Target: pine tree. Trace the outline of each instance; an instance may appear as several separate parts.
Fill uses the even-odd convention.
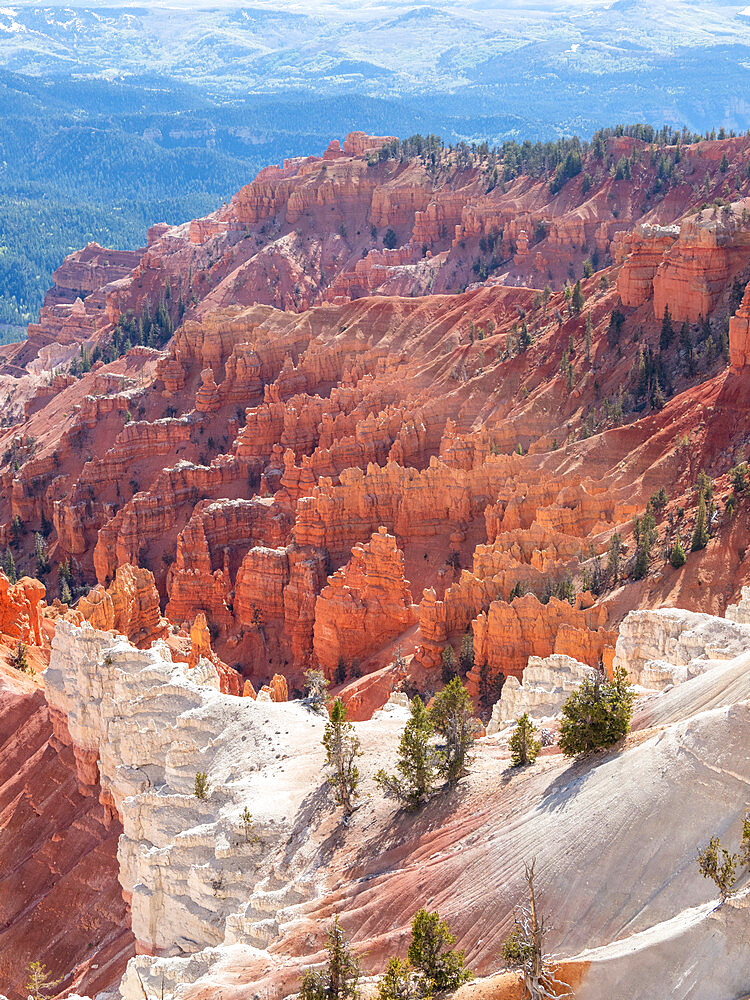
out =
[[[35,540],[36,577],[41,580],[50,570],[50,562],[46,543],[41,533],[35,533]]]
[[[346,816],[351,815],[354,809],[353,800],[356,795],[359,778],[355,760],[361,754],[360,743],[354,732],[352,724],[348,721],[346,707],[339,697],[332,706],[329,720],[324,731],[323,744],[327,754],[327,765],[331,771],[327,779],[332,788],[336,803],[342,807]]]
[[[633,707],[634,693],[627,680],[625,668],[616,667],[612,681],[607,680],[599,670],[592,679],[586,678],[578,689],[571,694],[563,706],[559,745],[566,756],[586,755],[598,749],[610,747],[628,734]]]
[[[465,952],[452,950],[455,939],[445,921],[440,918],[437,910],[431,913],[422,907],[415,915],[412,925],[412,939],[407,952],[408,961],[423,977],[423,992],[430,995],[435,990],[454,990],[471,978],[472,974],[465,966]]]
[[[460,649],[459,660],[461,671],[465,674],[471,671],[474,665],[474,660],[473,633],[471,627],[463,636]]]
[[[418,808],[433,790],[436,771],[436,752],[431,742],[434,730],[425,706],[419,696],[415,696],[411,703],[411,715],[400,741],[397,766],[398,775],[389,775],[382,769],[376,774],[376,781],[387,794],[393,795],[411,808]]]
[[[586,317],[585,336],[585,357],[587,362],[590,362],[593,330],[593,325],[591,315],[589,312]]]
[[[673,331],[669,309],[668,305],[665,305],[664,315],[662,321],[660,336],[660,351],[665,351],[669,346],[673,337]]]
[[[670,564],[676,569],[682,568],[686,561],[686,557],[679,533],[678,531],[677,537],[670,553]]]
[[[441,659],[441,679],[443,684],[447,684],[457,676],[457,671],[455,654],[452,647],[449,645],[442,650]]]
[[[618,583],[622,543],[621,535],[616,531],[611,537],[608,548],[608,570],[612,575],[614,584]]]
[[[47,1000],[48,996],[56,991],[56,988],[62,980],[60,979],[53,979],[47,969],[46,965],[38,961],[34,961],[29,964],[26,971],[28,979],[25,987],[30,997],[34,1000]]]
[[[5,554],[3,566],[4,571],[10,583],[15,584],[18,578],[15,560],[11,549],[7,547]]]
[[[325,967],[321,971],[308,970],[302,977],[300,992],[300,1000],[356,1000],[358,993],[358,984],[360,973],[359,962],[347,944],[343,930],[337,916],[328,931],[328,958]]]
[[[648,509],[642,519],[635,518],[634,523],[634,533],[636,537],[636,556],[632,575],[634,580],[643,579],[649,571],[651,549],[656,538],[655,519]]]
[[[27,645],[19,638],[16,648],[10,657],[10,665],[21,672],[26,673],[33,673],[30,667],[27,656]]]
[[[474,742],[477,726],[472,714],[471,699],[459,678],[454,678],[436,695],[429,714],[434,730],[445,739],[445,746],[441,750],[440,769],[449,783],[455,783],[466,774],[471,757],[470,752]]]
[[[571,303],[572,311],[576,314],[580,314],[585,304],[585,298],[582,290],[580,278],[574,286],[571,298]]]
[[[691,551],[697,551],[705,548],[709,539],[707,527],[707,512],[705,496],[701,490],[691,543]]]
[[[526,712],[518,719],[510,741],[509,746],[511,753],[511,762],[513,767],[519,767],[535,761],[542,746],[541,741],[535,738],[536,728],[529,718]]]

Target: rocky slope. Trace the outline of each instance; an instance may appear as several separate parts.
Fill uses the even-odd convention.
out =
[[[341,827],[321,777],[321,718],[299,703],[266,704],[221,694],[209,663],[191,672],[172,664],[165,647],[140,652],[112,635],[60,623],[44,685],[54,718],[64,718],[78,760],[99,758],[103,798],[122,814],[124,830],[119,846],[120,880],[131,903],[133,927],[142,955],[130,963],[120,988],[126,1000],[142,996],[139,975],[148,990],[196,998],[220,992],[236,1000],[267,990],[278,997],[293,990],[300,970],[317,959],[328,920],[337,912],[371,973],[382,970],[385,956],[403,951],[412,914],[424,902],[447,916],[477,973],[486,976],[503,967],[498,953],[520,895],[523,859],[536,856],[545,908],[556,916],[549,943],[577,981],[577,997],[651,997],[656,986],[679,998],[737,996],[750,971],[744,941],[750,901],[747,873],[741,873],[737,895],[720,909],[694,864],[695,849],[712,835],[735,836],[742,821],[750,772],[750,679],[747,614],[728,619],[671,610],[631,613],[622,625],[616,657],[637,684],[671,670],[674,683],[665,691],[642,688],[632,734],[623,747],[592,762],[569,765],[553,747],[532,770],[509,775],[507,735],[480,739],[470,777],[455,794],[436,798],[417,815],[399,812],[374,789],[373,772],[392,755],[405,714],[400,708],[356,725],[362,744],[363,802],[347,827]],[[190,791],[196,768],[208,772],[210,795],[201,802]],[[571,668],[552,660],[546,674],[564,684]],[[248,838],[239,813],[248,804],[258,841]],[[701,973],[692,972],[696,953],[701,955]]]
[[[275,992],[294,988],[290,955],[312,960],[324,917],[340,906],[357,942],[378,961],[402,934],[424,887],[412,878],[431,850],[445,853],[433,897],[452,917],[482,973],[497,969],[496,944],[513,908],[514,872],[529,844],[541,851],[550,836],[540,804],[571,780],[555,752],[502,813],[528,816],[528,838],[509,841],[486,796],[505,796],[503,724],[520,709],[554,719],[566,693],[591,669],[620,657],[636,682],[702,690],[695,659],[738,658],[747,578],[748,497],[742,479],[750,439],[750,183],[745,138],[651,146],[626,134],[582,151],[581,171],[557,177],[529,159],[528,173],[491,160],[496,153],[435,150],[394,156],[392,139],[353,133],[323,155],[266,168],[216,214],[173,229],[155,225],[143,250],[114,255],[94,245],[75,254],[58,271],[39,322],[25,342],[1,350],[0,554],[10,574],[39,574],[12,589],[0,573],[0,632],[35,644],[54,660],[44,677],[57,763],[82,796],[71,815],[100,824],[90,835],[102,849],[120,831],[119,870],[128,910],[101,917],[95,946],[104,948],[110,919],[126,936],[117,939],[117,961],[126,953],[130,923],[143,953],[190,954],[185,963],[164,967],[173,979],[250,984],[268,979]],[[451,646],[478,712],[495,732],[454,816],[412,832],[384,806],[368,803],[356,852],[328,811],[312,777],[320,763],[320,721],[297,702],[308,667],[321,667],[358,721],[373,775],[395,744],[402,719],[381,710],[395,690],[421,691],[427,698],[441,686]],[[661,742],[651,725],[585,781],[593,797],[571,796],[560,844],[594,824],[612,830],[610,788],[629,786],[635,802],[640,772],[671,768],[676,746],[719,746],[728,727],[742,733],[746,693],[718,686],[703,708],[684,708],[676,687],[653,704],[677,705]],[[686,842],[646,878],[652,905],[549,892],[571,927],[573,905],[594,906],[595,921],[561,933],[555,944],[570,959],[592,949],[591,979],[620,967],[608,947],[632,934],[637,951],[710,919],[691,873],[682,893],[667,871],[688,871]],[[480,928],[478,886],[488,883],[498,908],[496,939]],[[238,817],[247,803],[267,850],[243,840]],[[372,868],[366,844],[393,843],[393,869]],[[207,806],[190,794],[195,771],[206,769],[214,790]],[[727,826],[736,821],[728,791],[704,806]],[[72,977],[82,970],[73,934],[70,956],[48,958]],[[498,842],[491,876],[471,846]],[[674,788],[687,790],[696,777],[684,760]],[[675,568],[668,559],[679,539],[688,554]],[[139,996],[132,967],[124,996]],[[725,744],[740,774],[740,746]],[[75,867],[77,846],[57,866]]]

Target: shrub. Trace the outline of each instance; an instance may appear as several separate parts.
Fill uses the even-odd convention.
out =
[[[308,970],[302,977],[300,993],[300,1000],[357,1000],[360,970],[358,959],[354,956],[346,942],[344,934],[337,917],[328,931],[328,958],[325,967],[321,971]]]
[[[594,677],[584,679],[579,689],[571,694],[563,706],[559,744],[566,756],[584,755],[613,745],[628,733],[632,714],[634,692],[627,682],[626,671],[621,667],[617,667],[612,680],[607,680],[601,672],[597,671]]]
[[[251,814],[247,806],[245,806],[240,817],[242,824],[246,843],[260,843],[260,837],[255,833],[255,829]]]
[[[726,900],[731,895],[736,879],[736,870],[739,856],[731,853],[721,846],[719,838],[715,836],[710,839],[708,846],[699,851],[697,859],[699,870],[703,877],[712,879],[718,887],[722,901]]]
[[[426,994],[436,990],[454,990],[470,979],[472,974],[465,967],[465,952],[452,950],[455,939],[445,921],[440,918],[437,911],[430,913],[424,907],[416,913],[412,925],[412,938],[407,955],[409,963],[423,975]]]
[[[318,709],[325,705],[328,700],[328,682],[322,670],[310,669],[304,675],[307,697],[311,703],[313,708]]]
[[[387,968],[378,986],[377,1000],[417,1000],[422,995],[413,969],[409,962],[395,957],[389,960]]]
[[[394,795],[397,799],[411,808],[417,808],[433,789],[436,771],[436,752],[431,742],[434,730],[428,714],[421,699],[417,695],[411,701],[411,715],[400,741],[398,762],[396,768],[400,775],[389,775],[382,769],[376,774],[376,781],[386,794]]]
[[[194,796],[200,800],[206,800],[209,792],[209,786],[208,777],[206,772],[197,772],[194,781]]]
[[[529,718],[526,712],[518,719],[509,744],[511,752],[511,762],[513,767],[519,767],[535,761],[542,746],[541,741],[535,738],[536,728]]]

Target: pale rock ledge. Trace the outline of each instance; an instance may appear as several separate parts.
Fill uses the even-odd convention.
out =
[[[220,693],[215,667],[203,659],[194,669],[172,661],[165,643],[157,642],[148,650],[136,650],[126,639],[60,620],[44,682],[58,737],[74,745],[83,783],[92,784],[92,767],[98,766],[103,800],[116,808],[124,823],[118,851],[121,884],[132,905],[132,927],[140,950],[163,955],[186,955],[222,943],[228,930],[231,939],[254,944],[266,943],[275,934],[277,910],[305,895],[292,884],[296,873],[283,865],[283,881],[274,875],[281,852],[294,831],[294,821],[311,789],[309,779],[311,763],[321,773],[323,719],[296,703],[261,702]],[[209,794],[203,801],[194,795],[195,775],[200,771],[208,774]],[[246,834],[240,814],[248,807],[259,843]],[[254,893],[262,904],[253,908]],[[263,927],[255,927],[261,914]]]

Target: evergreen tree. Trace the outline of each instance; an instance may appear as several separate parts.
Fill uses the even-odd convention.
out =
[[[389,775],[382,769],[376,774],[376,781],[386,794],[394,795],[397,799],[412,808],[418,808],[433,789],[436,772],[436,752],[431,742],[434,730],[425,706],[419,696],[415,696],[411,703],[411,715],[400,741],[398,761],[396,767],[399,775]]]
[[[328,931],[328,958],[325,967],[321,971],[308,970],[302,977],[300,992],[300,1000],[356,1000],[358,993],[358,984],[360,973],[359,962],[347,944],[343,930],[337,916]]]
[[[707,525],[707,510],[705,497],[703,491],[701,491],[699,501],[691,543],[691,551],[696,551],[705,548],[709,539]]]
[[[585,331],[585,357],[587,362],[590,362],[591,358],[591,352],[593,329],[591,314],[587,312]]]
[[[686,557],[679,533],[678,531],[677,537],[670,553],[670,564],[676,569],[682,568],[686,561]]]
[[[611,537],[608,548],[608,570],[613,578],[613,584],[618,583],[621,554],[622,540],[620,534],[616,531]]]
[[[541,741],[535,738],[536,728],[529,718],[526,712],[518,719],[510,741],[509,746],[511,753],[511,762],[513,767],[519,767],[535,761],[542,746]]]
[[[353,800],[357,793],[359,778],[355,760],[361,754],[360,743],[354,732],[352,724],[348,721],[346,707],[339,697],[332,706],[329,720],[324,731],[323,743],[327,756],[327,765],[331,772],[327,779],[332,788],[336,803],[342,807],[346,816],[351,815],[354,809]]]
[[[465,952],[452,950],[455,939],[445,921],[440,918],[437,910],[431,913],[422,907],[415,915],[412,925],[412,939],[407,952],[408,961],[423,977],[423,993],[430,995],[435,990],[454,990],[470,979],[472,974],[465,966]]]
[[[626,670],[618,666],[611,681],[606,679],[601,671],[596,671],[594,678],[586,678],[578,689],[571,694],[563,706],[559,745],[566,756],[588,754],[598,749],[611,746],[628,734],[632,713],[634,692],[627,682]]]
[[[636,553],[633,571],[633,579],[637,580],[645,577],[649,571],[651,549],[656,538],[655,519],[648,509],[642,519],[634,518],[634,534],[636,538]]]
[[[460,649],[459,660],[461,671],[465,674],[473,670],[474,662],[473,633],[471,627],[463,636]]]
[[[5,554],[3,565],[3,569],[11,584],[15,584],[18,578],[15,560],[11,549],[7,547]]]
[[[441,677],[443,684],[448,684],[451,680],[457,676],[457,670],[455,654],[452,647],[449,645],[442,650],[441,659]]]
[[[573,313],[580,314],[585,304],[585,298],[582,290],[580,278],[574,286],[571,298],[571,305]]]
[[[662,321],[660,336],[660,350],[665,351],[669,346],[673,337],[673,331],[669,309],[668,305],[665,305],[664,315]]]
[[[35,533],[35,546],[36,574],[37,578],[41,580],[50,570],[50,562],[46,543],[41,533]]]
[[[27,645],[19,638],[16,648],[10,657],[10,665],[16,669],[24,673],[32,673],[27,657]]]
[[[47,966],[37,960],[29,964],[26,971],[28,979],[25,987],[32,1000],[47,1000],[48,996],[56,991],[56,987],[63,981],[60,979],[53,979],[48,971]]]
[[[421,994],[418,981],[409,962],[395,957],[389,960],[387,968],[378,986],[377,1000],[419,1000]]]
[[[448,783],[455,783],[467,773],[467,768],[471,758],[470,752],[474,742],[476,731],[476,723],[472,715],[471,699],[459,678],[454,678],[436,695],[429,713],[431,722],[436,732],[443,737],[445,744],[441,751],[440,768]]]

